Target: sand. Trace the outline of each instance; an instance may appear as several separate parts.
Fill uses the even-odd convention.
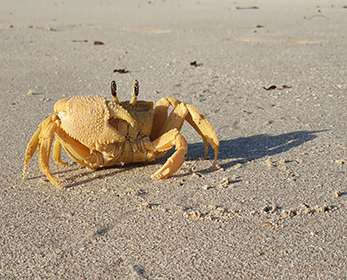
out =
[[[343,1],[154,1],[38,1],[2,1],[0,12],[1,65],[0,116],[1,145],[0,196],[0,279],[333,279],[346,279],[347,231],[346,215],[347,183],[347,146],[346,142],[347,68],[347,9]],[[110,98],[110,82],[116,79],[120,100],[130,99],[134,78],[140,82],[140,99],[156,101],[165,96],[172,96],[197,107],[213,125],[220,141],[219,171],[210,171],[211,161],[204,159],[204,147],[200,136],[186,123],[181,132],[187,140],[189,149],[183,167],[170,179],[152,181],[149,176],[162,166],[167,157],[148,165],[132,165],[94,171],[74,165],[64,168],[51,161],[51,172],[63,181],[64,191],[54,187],[39,170],[36,153],[30,162],[26,181],[21,179],[25,149],[38,124],[50,114],[56,101],[77,95],[98,94]],[[71,162],[64,152],[63,159]]]

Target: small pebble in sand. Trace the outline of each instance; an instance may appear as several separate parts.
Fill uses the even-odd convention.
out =
[[[251,216],[253,216],[258,212],[254,210],[250,211],[249,214]]]
[[[278,162],[281,164],[284,164],[289,162],[291,160],[287,159],[282,159]]]
[[[194,172],[193,171],[192,176],[199,178],[204,177],[204,175],[198,172]]]
[[[263,227],[270,227],[273,225],[271,223],[267,222],[262,222],[261,225]]]
[[[42,98],[41,98],[38,100],[42,102],[46,102],[50,101],[50,99]]]
[[[229,178],[225,178],[223,179],[219,182],[219,186],[217,187],[227,188],[230,182]]]
[[[210,185],[205,185],[203,186],[202,187],[203,190],[208,190],[212,188]]]
[[[142,207],[147,208],[151,208],[151,206],[148,202],[144,202],[143,204],[142,202]]]
[[[337,190],[336,189],[335,196],[336,197],[340,197],[341,196],[341,192]]]
[[[146,272],[144,268],[142,266],[138,265],[128,265],[129,268],[132,272],[134,276],[139,276],[143,278],[147,279]]]
[[[228,185],[229,183],[229,178],[225,178],[221,180],[220,183],[222,185]]]
[[[271,206],[265,206],[262,210],[262,212],[267,213],[268,213],[273,210],[273,207]]]
[[[242,168],[242,164],[240,163],[236,163],[238,164],[234,165],[234,169],[238,169]]]
[[[275,164],[269,159],[268,159],[264,161],[264,165],[271,167],[271,166],[275,166]]]
[[[26,94],[29,95],[34,95],[33,91],[32,90],[28,90],[30,91]]]
[[[211,170],[214,171],[222,172],[226,170],[225,169],[221,167],[217,166],[211,166]]]

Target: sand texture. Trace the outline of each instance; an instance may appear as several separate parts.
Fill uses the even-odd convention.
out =
[[[347,181],[347,7],[344,1],[225,1],[217,0],[187,1],[140,0],[122,1],[67,1],[1,1],[0,7],[0,118],[0,218],[0,279],[347,279]],[[212,124],[220,140],[219,171],[210,171],[211,159],[204,159],[204,147],[201,137],[186,123],[181,131],[188,143],[188,152],[182,168],[171,178],[154,182],[150,176],[164,164],[168,156],[147,165],[138,164],[93,171],[75,164],[68,167],[57,166],[51,158],[51,172],[60,179],[65,188],[61,190],[52,185],[40,171],[36,153],[29,164],[27,180],[21,179],[26,146],[40,123],[53,111],[53,106],[58,100],[75,96],[97,94],[111,99],[110,84],[114,78],[117,82],[119,100],[131,99],[133,79],[138,79],[140,86],[139,99],[157,101],[163,97],[170,96],[197,107]],[[64,151],[63,160],[72,162]]]

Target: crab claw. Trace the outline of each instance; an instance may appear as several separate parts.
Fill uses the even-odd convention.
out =
[[[188,150],[187,143],[184,137],[180,135],[178,129],[172,129],[154,141],[153,145],[158,152],[162,152],[168,150],[175,145],[176,146],[176,150],[172,156],[168,158],[164,165],[156,172],[150,177],[153,179],[161,179],[166,178],[170,176],[176,172],[182,165],[184,161],[184,157]]]
[[[110,106],[110,104],[108,108],[110,111],[110,118],[114,118],[121,119],[125,121],[131,125],[133,127],[135,126],[135,122],[131,115],[129,114],[127,110],[125,110],[122,106],[117,104],[118,105]]]

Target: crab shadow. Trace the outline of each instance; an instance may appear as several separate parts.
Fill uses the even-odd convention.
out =
[[[220,141],[219,155],[218,160],[232,159],[230,161],[219,164],[221,168],[226,169],[238,164],[244,164],[245,162],[271,156],[283,153],[312,140],[316,138],[316,134],[327,130],[321,130],[319,131],[299,131],[273,136],[265,134],[254,135],[247,137],[242,137],[230,140],[224,140]],[[61,170],[51,173],[56,175],[60,174],[73,172],[74,174],[64,178],[67,182],[66,188],[70,188],[85,184],[96,179],[103,179],[107,177],[112,177],[128,170],[141,168],[144,164],[135,164],[122,167],[116,166],[100,168],[98,174],[90,178],[94,171],[88,169],[83,171],[79,171],[80,167],[79,168],[76,163],[69,170]],[[195,161],[203,156],[204,150],[204,146],[202,142],[197,143],[188,144],[188,152],[186,156],[186,161]],[[162,165],[174,152],[173,148],[167,155],[149,164],[150,165]],[[199,170],[199,173],[208,173],[213,171],[209,168],[203,170]],[[213,159],[213,149],[209,148],[209,157]],[[186,174],[174,175],[171,177],[182,177],[188,175]],[[30,178],[32,179],[44,177],[44,174]],[[77,175],[74,173],[78,173],[80,180],[76,181],[75,179]]]
[[[243,164],[248,161],[259,159],[283,153],[301,145],[314,139],[317,138],[317,133],[323,132],[327,130],[322,130],[318,131],[299,131],[272,136],[271,135],[263,134],[256,135],[229,140],[224,140],[220,141],[219,155],[218,159],[221,160],[231,159],[232,160],[218,165],[225,170],[237,164]],[[142,167],[144,164],[131,164],[123,167],[115,166],[102,168],[98,170],[108,170],[108,172],[101,172],[97,175],[80,181],[68,184],[68,187],[74,187],[88,182],[92,180],[115,176],[120,173],[130,170],[134,170]],[[186,161],[195,161],[198,159],[203,157],[204,151],[204,146],[202,142],[197,143],[188,144],[188,152],[186,156]],[[164,157],[147,164],[150,165],[157,165],[161,166],[174,152],[172,148]],[[187,175],[191,172],[188,171],[183,174],[175,174],[171,176],[174,178],[179,178]],[[213,172],[210,168],[197,171],[202,174]],[[82,178],[88,175],[93,171],[89,170],[78,175]],[[213,159],[214,155],[213,150],[209,145],[209,158]]]
[[[58,181],[63,185],[65,189],[67,189],[86,184],[92,181],[99,179],[104,179],[108,177],[114,177],[127,170],[127,169],[123,167],[119,168],[113,166],[113,167],[102,168],[95,170],[90,169],[79,166],[76,162],[72,162],[70,167],[66,170],[61,167],[57,166],[53,167],[51,171],[52,175],[56,176],[59,175],[64,175],[58,177]],[[39,175],[31,176],[26,179],[27,180],[43,179],[45,182],[49,183],[49,181],[44,174],[40,173]],[[102,170],[107,170],[107,172],[102,172]],[[80,178],[77,181],[76,178]]]
[[[226,163],[220,164],[220,167],[227,169],[239,163],[242,164],[246,162],[283,153],[312,140],[316,138],[318,133],[326,131],[327,130],[321,130],[319,131],[299,131],[273,136],[265,134],[254,135],[247,137],[241,137],[236,139],[220,141],[219,155],[218,159],[235,159]],[[188,144],[188,152],[187,157],[192,160],[198,157],[201,157],[201,153],[204,149],[203,143]],[[209,156],[213,158],[213,151],[209,150]],[[206,169],[204,172],[208,172]]]

